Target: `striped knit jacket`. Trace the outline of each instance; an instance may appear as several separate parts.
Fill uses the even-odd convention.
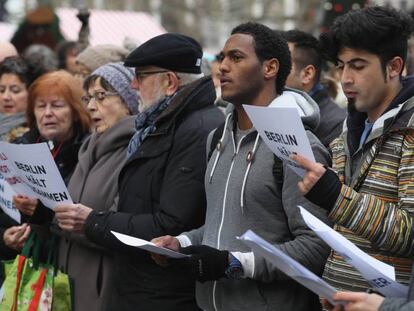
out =
[[[405,285],[409,283],[410,274],[414,249],[414,229],[413,225],[414,197],[414,98],[410,98],[399,105],[394,103],[394,107],[388,111],[375,122],[372,130],[363,147],[358,149],[351,158],[348,144],[350,131],[345,126],[342,135],[331,143],[331,149],[333,156],[333,167],[343,184],[340,193],[330,214],[330,218],[335,224],[334,228],[364,251],[376,258],[395,267],[397,280]],[[338,254],[332,251],[325,266],[324,277],[330,284],[339,289],[346,290],[364,290],[371,286],[362,277],[359,272],[346,263]]]

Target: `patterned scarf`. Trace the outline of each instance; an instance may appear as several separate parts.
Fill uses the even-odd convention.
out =
[[[155,120],[168,106],[173,96],[167,96],[159,101],[158,104],[155,104],[142,113],[138,113],[135,122],[135,127],[136,131],[129,143],[127,153],[127,158],[128,158],[135,153],[146,137],[149,134],[153,133],[156,129],[154,124]]]

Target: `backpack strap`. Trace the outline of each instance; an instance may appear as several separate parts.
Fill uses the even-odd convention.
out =
[[[207,160],[209,161],[215,149],[216,148],[221,136],[222,136],[224,129],[225,124],[223,123],[214,131],[210,144]]]

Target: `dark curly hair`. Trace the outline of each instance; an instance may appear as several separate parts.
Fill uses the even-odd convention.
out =
[[[260,62],[274,58],[276,58],[279,62],[279,69],[276,80],[276,90],[277,94],[281,94],[284,89],[286,80],[291,70],[291,58],[287,42],[281,35],[275,32],[268,27],[262,24],[251,22],[247,22],[237,26],[232,30],[231,35],[238,34],[246,34],[252,36],[254,40],[254,46],[256,54]]]
[[[24,59],[18,56],[12,56],[4,59],[0,64],[0,78],[4,74],[14,74],[19,77],[19,79],[26,85],[27,89],[31,84],[38,76],[33,72]]]
[[[337,58],[340,50],[345,47],[364,50],[376,55],[380,58],[382,69],[385,76],[387,62],[397,56],[401,57],[405,63],[407,55],[407,41],[413,30],[413,20],[409,15],[390,7],[375,6],[349,12],[346,14],[337,18],[328,32],[321,34],[320,39],[322,49],[326,57],[335,63],[339,60]]]
[[[288,43],[294,44],[295,50],[295,55],[292,55],[293,62],[295,63],[297,69],[301,70],[309,65],[313,65],[316,70],[316,80],[319,81],[322,69],[323,63],[323,59],[321,54],[320,45],[318,39],[308,33],[296,29],[292,30],[281,32],[282,36],[286,39]]]

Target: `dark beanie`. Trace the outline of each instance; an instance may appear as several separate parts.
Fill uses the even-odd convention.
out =
[[[124,64],[129,67],[155,66],[176,72],[200,74],[201,73],[202,49],[199,43],[192,38],[181,34],[173,33],[167,33],[155,37],[147,41],[131,52],[126,58]]]

